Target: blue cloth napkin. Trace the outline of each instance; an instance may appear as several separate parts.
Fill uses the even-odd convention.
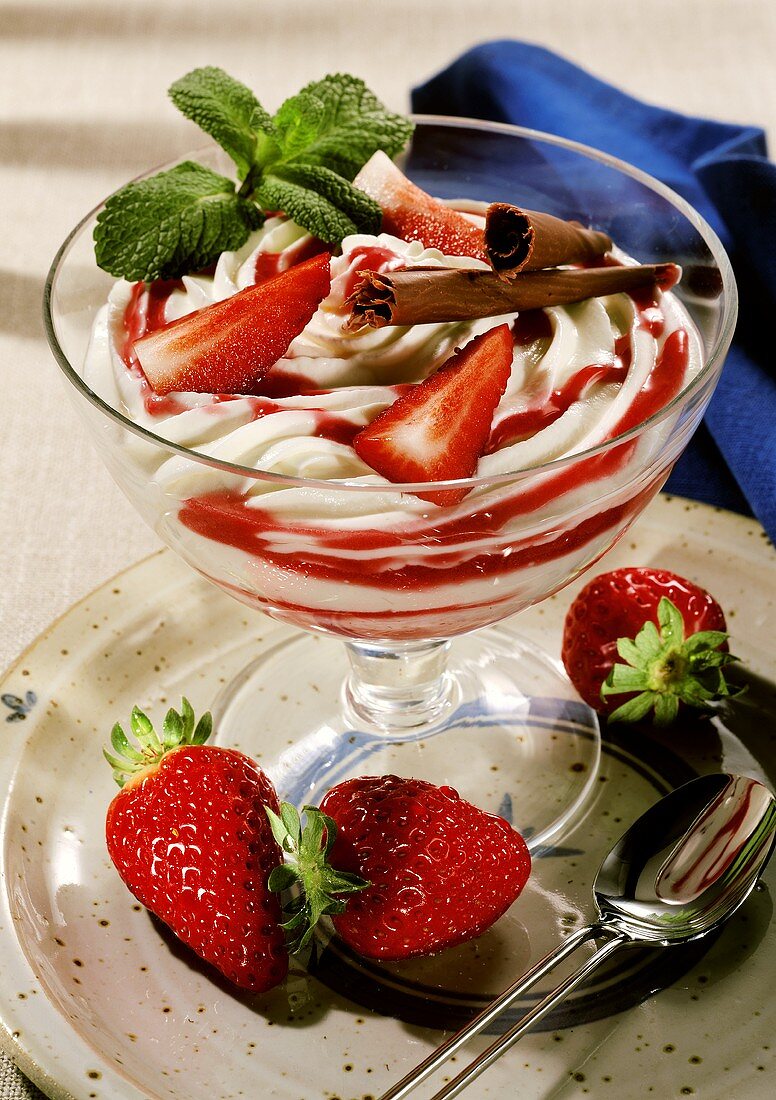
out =
[[[776,333],[769,326],[776,323],[776,165],[768,161],[764,134],[760,129],[691,117],[644,103],[625,94],[546,49],[518,41],[505,40],[476,46],[411,94],[414,111],[464,116],[525,125],[589,144],[633,164],[660,179],[685,197],[718,232],[733,261],[741,298],[739,323],[723,374],[700,429],[677,464],[666,487],[668,491],[756,516],[776,542]]]

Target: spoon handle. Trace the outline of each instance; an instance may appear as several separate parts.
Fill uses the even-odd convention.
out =
[[[476,1059],[459,1075],[430,1100],[438,1100],[456,1095],[472,1080],[485,1069],[535,1022],[539,1020],[572,989],[590,973],[616,948],[627,942],[627,937],[597,924],[577,930],[562,945],[545,956],[493,1001],[476,1017],[442,1044],[395,1085],[380,1096],[378,1100],[401,1100],[452,1057],[470,1039],[484,1029],[547,974],[588,940],[602,936],[608,937],[607,942],[576,971]]]

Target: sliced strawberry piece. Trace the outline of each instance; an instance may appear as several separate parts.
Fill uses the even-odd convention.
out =
[[[246,289],[225,300],[204,308],[135,341],[134,348],[147,379],[156,393],[162,395],[175,391],[215,393],[251,393],[258,382],[287,350],[291,342],[306,326],[330,288],[329,254],[314,257],[264,282]]]
[[[483,231],[465,217],[412,183],[383,151],[377,151],[362,168],[354,180],[353,184],[379,203],[383,211],[382,230],[408,241],[419,240],[427,247],[437,248],[446,255],[460,255],[485,260]]]
[[[404,394],[355,437],[353,446],[363,461],[392,482],[439,481],[470,477],[475,473],[479,457],[484,453],[490,433],[493,415],[509,379],[513,354],[513,342],[509,325],[503,324],[472,340],[430,377]],[[461,488],[416,493],[423,499],[441,505],[457,503],[467,495],[469,489]]]

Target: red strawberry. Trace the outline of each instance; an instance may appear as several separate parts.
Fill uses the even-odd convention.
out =
[[[446,255],[470,256],[485,261],[483,231],[462,215],[441,201],[432,197],[408,179],[383,151],[377,151],[361,169],[354,180],[354,185],[375,200],[383,210],[382,230],[408,241],[419,240],[427,247],[437,248]]]
[[[518,896],[527,881],[531,863],[526,844],[504,819],[488,813],[463,800],[453,788],[392,776],[357,778],[341,783],[326,794],[320,809],[337,823],[337,835],[330,856],[335,867],[369,879],[369,888],[350,899],[344,913],[332,917],[338,933],[352,947],[365,956],[395,959],[432,953],[480,935],[500,917]]]
[[[318,255],[267,280],[173,322],[135,341],[134,350],[155,393],[162,395],[175,391],[218,393],[251,393],[258,382],[287,350],[292,340],[303,330],[330,289],[329,253]]]
[[[363,461],[392,482],[439,481],[470,477],[475,473],[478,459],[485,451],[490,434],[494,412],[509,380],[513,354],[513,342],[509,325],[502,324],[473,339],[431,376],[406,392],[355,437],[352,445]],[[423,499],[441,505],[458,503],[470,490],[462,488],[416,493]]]
[[[104,752],[122,789],[107,811],[106,836],[109,854],[123,881],[142,904],[165,922],[182,941],[239,987],[264,992],[284,979],[289,964],[278,899],[267,888],[269,873],[282,862],[281,852],[273,837],[264,807],[279,808],[272,783],[253,761],[238,751],[203,745],[212,727],[209,713],[194,727],[194,714],[185,698],[180,713],[169,711],[160,740],[147,717],[135,707],[131,726],[141,750],[134,748],[118,723],[110,735],[114,752]]]
[[[676,717],[680,702],[702,708],[710,701],[731,694],[721,668],[736,659],[727,652],[725,617],[719,605],[708,592],[676,574],[660,569],[634,567],[616,570],[596,577],[580,592],[569,609],[564,626],[562,657],[569,676],[585,702],[614,721],[637,721],[654,709],[656,724],[666,725]]]
[[[356,952],[371,958],[402,959],[437,952],[483,934],[510,906],[525,886],[532,862],[524,841],[507,822],[468,803],[451,787],[438,787],[425,781],[388,775],[347,780],[326,793],[319,811],[308,811],[309,824],[300,838],[298,828],[285,835],[284,848],[299,853],[298,864],[284,867],[285,881],[277,883],[279,889],[299,880],[307,891],[307,904],[297,907],[291,923],[298,930],[307,926],[303,939],[309,938],[313,922],[324,912],[330,913],[337,932]],[[330,880],[335,874],[347,883],[344,890]],[[345,902],[335,896],[344,892],[355,894]],[[326,847],[320,850],[325,828]],[[327,866],[327,855],[336,871]]]

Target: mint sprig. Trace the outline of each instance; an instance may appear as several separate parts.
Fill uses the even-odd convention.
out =
[[[650,620],[646,621],[634,640],[623,638],[617,640],[617,651],[623,662],[614,665],[601,688],[601,697],[625,693],[637,693],[609,715],[609,722],[637,722],[654,710],[654,723],[659,726],[669,725],[678,715],[680,703],[705,710],[712,701],[742,693],[727,683],[722,669],[738,659],[722,647],[729,636],[723,631],[700,631],[685,637],[685,625],[681,612],[669,598],[661,597],[657,611],[659,628]]]
[[[111,274],[134,281],[176,277],[208,266],[224,251],[237,250],[263,221],[264,211],[280,209],[310,233],[333,245],[353,232],[377,232],[381,219],[381,207],[351,183],[358,170],[378,148],[393,156],[401,150],[412,133],[412,124],[403,116],[388,112],[360,79],[346,74],[329,75],[284,102],[273,118],[247,87],[216,67],[204,67],[188,74],[172,84],[169,94],[177,107],[220,144],[235,163],[239,184],[190,161],[148,179],[129,184],[112,196],[98,216],[94,234],[97,263]]]

